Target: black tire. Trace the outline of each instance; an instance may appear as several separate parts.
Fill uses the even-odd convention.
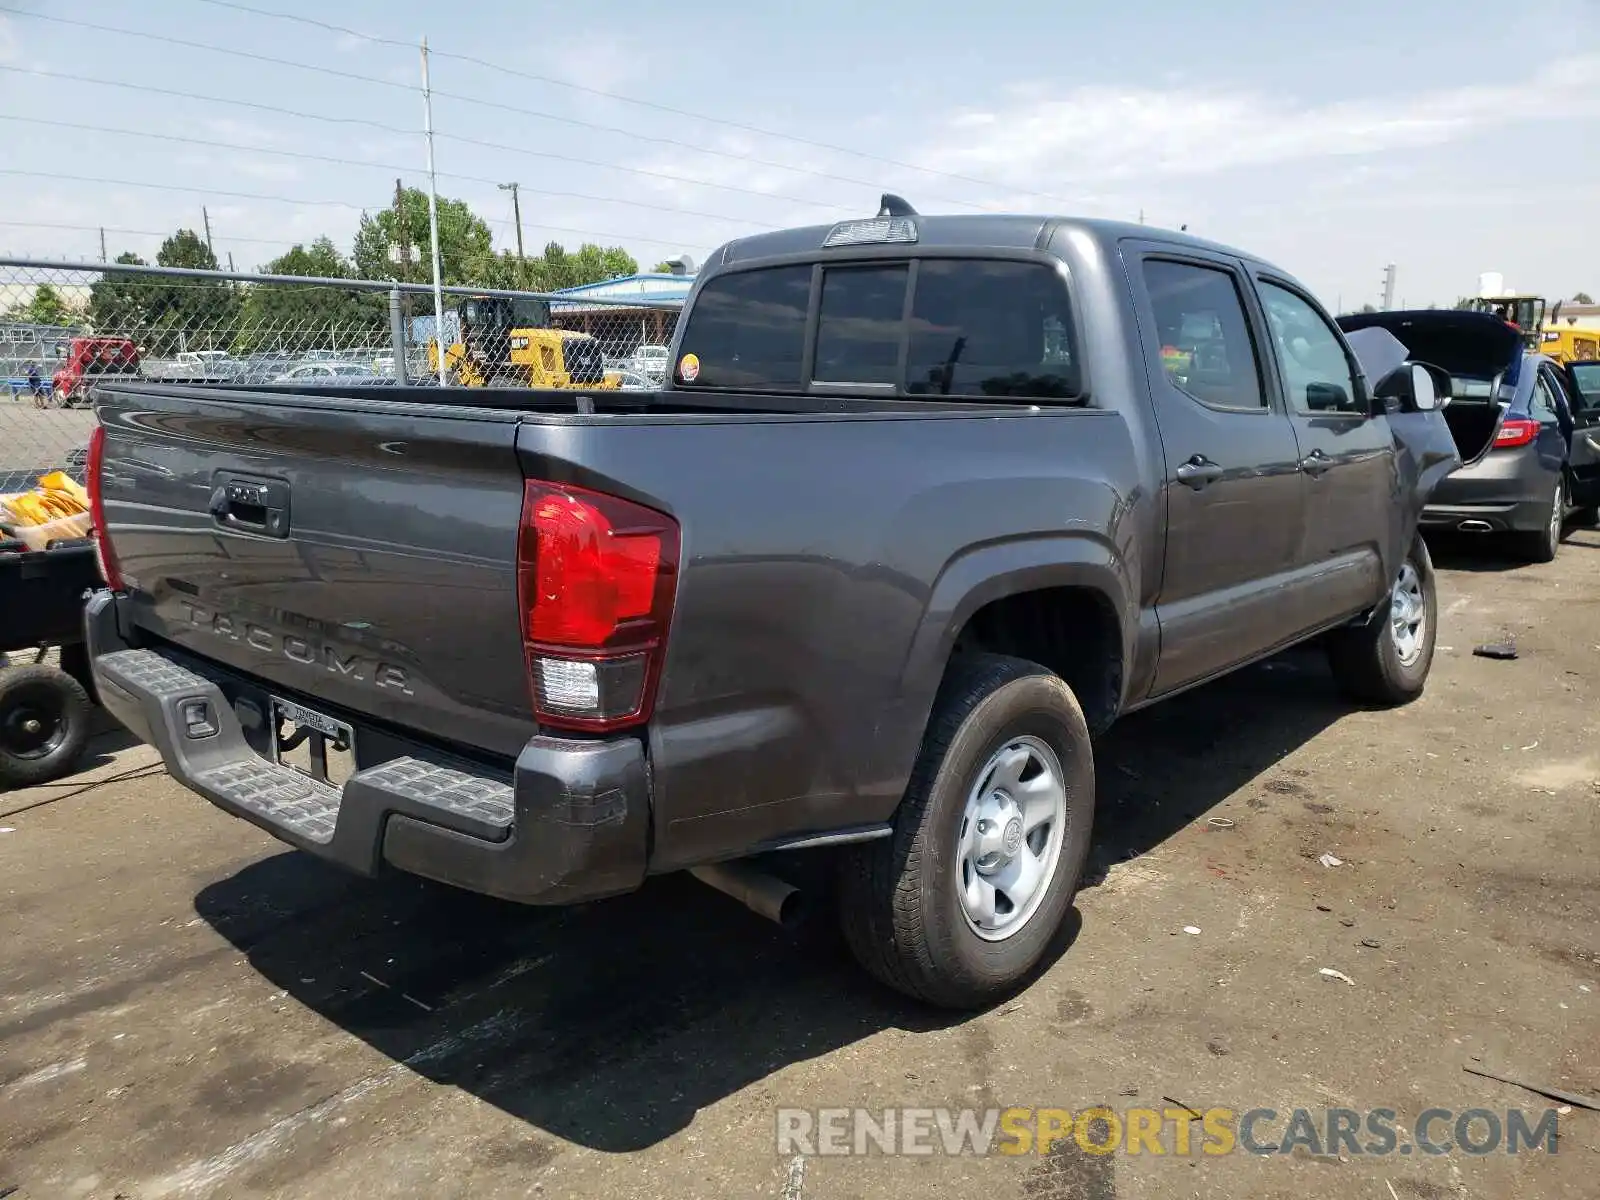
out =
[[[1090,840],[1095,792],[1093,752],[1083,712],[1066,683],[1035,662],[984,653],[954,660],[941,687],[891,837],[849,848],[842,861],[838,896],[843,937],[862,966],[879,980],[916,999],[945,1008],[976,1009],[996,1002],[1030,980],[1059,932],[1079,883]],[[1004,940],[984,940],[965,917],[956,884],[963,871],[957,856],[969,794],[982,782],[976,776],[1008,742],[1031,736],[1056,754],[1066,795],[1060,850],[1036,908]]]
[[[92,706],[82,686],[67,673],[48,665],[32,665],[0,671],[0,788],[23,787],[55,779],[71,771],[84,751],[89,734]]]
[[[1337,684],[1347,697],[1364,704],[1392,706],[1408,703],[1422,694],[1431,666],[1437,635],[1437,599],[1434,571],[1425,541],[1417,536],[1402,566],[1400,577],[1404,579],[1407,567],[1415,574],[1421,590],[1422,624],[1419,634],[1419,652],[1408,661],[1397,644],[1392,617],[1393,591],[1367,624],[1338,630],[1326,640],[1327,657]]]
[[[1522,535],[1524,555],[1530,561],[1536,563],[1548,563],[1555,559],[1559,550],[1566,505],[1566,487],[1564,478],[1558,477],[1550,509],[1544,514],[1542,528]]]
[[[1600,525],[1600,506],[1592,506],[1579,507],[1571,513],[1570,519],[1575,526],[1586,528],[1591,528]]]

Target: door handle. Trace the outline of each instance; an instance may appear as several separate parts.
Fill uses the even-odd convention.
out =
[[[289,533],[289,501],[287,487],[278,481],[227,477],[218,482],[211,495],[208,507],[213,518],[221,528],[276,538],[286,538]]]
[[[1298,463],[1300,470],[1314,477],[1318,477],[1334,465],[1334,460],[1325,454],[1319,449],[1315,449]]]
[[[1175,473],[1177,481],[1197,491],[1224,477],[1225,470],[1221,465],[1197,454],[1179,466]]]

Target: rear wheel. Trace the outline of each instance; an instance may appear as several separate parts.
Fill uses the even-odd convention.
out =
[[[1082,710],[1065,682],[1035,663],[986,653],[953,662],[938,699],[891,838],[851,848],[844,860],[838,897],[845,941],[868,972],[914,998],[945,1007],[973,1009],[998,1000],[1032,977],[1057,934],[1076,890],[1089,844],[1094,798],[1092,747]]]
[[[82,686],[64,671],[44,664],[0,670],[0,787],[23,787],[53,779],[70,772],[86,747],[92,706]]]
[[[1434,574],[1426,543],[1418,535],[1401,566],[1384,610],[1364,625],[1338,630],[1326,643],[1330,666],[1342,692],[1358,702],[1389,706],[1410,702],[1422,693],[1429,673],[1436,639],[1437,609]]]
[[[1590,505],[1576,509],[1571,515],[1571,519],[1574,524],[1586,528],[1595,526],[1600,523],[1600,507]]]
[[[1554,560],[1559,550],[1566,509],[1566,489],[1564,477],[1558,476],[1550,506],[1540,530],[1524,535],[1526,556],[1533,562],[1546,563]]]

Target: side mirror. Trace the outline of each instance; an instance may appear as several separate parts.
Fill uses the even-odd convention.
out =
[[[1451,397],[1451,379],[1448,373],[1431,364],[1412,362],[1401,366],[1384,378],[1374,390],[1375,406],[1381,412],[1394,407],[1403,412],[1423,412],[1440,410],[1447,406]]]

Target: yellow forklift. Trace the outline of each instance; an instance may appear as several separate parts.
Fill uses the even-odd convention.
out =
[[[1563,327],[1559,323],[1563,302],[1557,302],[1546,320],[1546,301],[1542,297],[1527,295],[1476,298],[1473,302],[1473,309],[1488,312],[1517,327],[1529,349],[1544,354],[1561,363],[1597,361],[1600,357],[1600,334],[1593,330]]]
[[[468,387],[499,386],[560,389],[614,390],[620,387],[621,375],[606,370],[600,343],[591,335],[552,327],[548,301],[534,299],[478,296],[465,298],[456,308],[460,340],[445,348],[446,365],[458,383]],[[428,341],[430,372],[438,374],[438,338]]]

